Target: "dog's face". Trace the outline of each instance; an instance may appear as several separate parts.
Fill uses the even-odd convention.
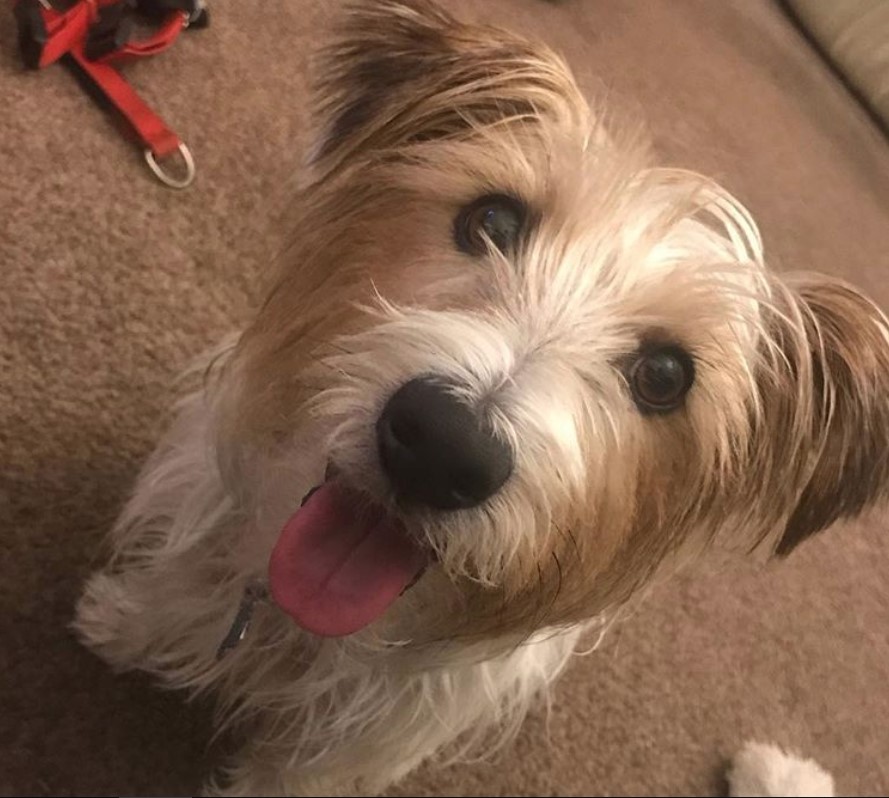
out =
[[[500,635],[582,620],[622,605],[665,561],[699,551],[718,539],[784,551],[841,516],[853,515],[883,495],[889,478],[889,337],[885,320],[869,302],[847,286],[815,278],[782,281],[764,272],[757,231],[741,206],[713,185],[685,172],[649,169],[635,137],[607,130],[583,99],[562,62],[545,48],[492,29],[461,25],[426,3],[379,0],[354,13],[321,70],[319,136],[298,201],[293,248],[269,298],[239,345],[229,370],[238,388],[225,425],[228,446],[277,464],[309,459],[321,488],[286,524],[272,559],[272,593],[299,622],[324,635],[354,632],[388,610],[413,637]],[[296,511],[301,495],[277,496]],[[397,597],[425,569],[418,588]],[[320,450],[305,453],[306,440],[320,442]]]

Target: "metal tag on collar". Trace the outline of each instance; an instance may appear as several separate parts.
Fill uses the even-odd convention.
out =
[[[241,601],[230,628],[217,649],[217,660],[221,659],[244,639],[249,629],[256,603],[267,601],[268,593],[266,586],[257,582],[246,585]]]

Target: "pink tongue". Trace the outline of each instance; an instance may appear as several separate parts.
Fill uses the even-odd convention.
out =
[[[343,636],[358,631],[380,616],[427,564],[427,557],[408,536],[400,523],[387,515],[381,507],[369,504],[363,497],[335,481],[323,484],[286,523],[270,558],[269,579],[272,596],[278,605],[306,630],[321,636]]]

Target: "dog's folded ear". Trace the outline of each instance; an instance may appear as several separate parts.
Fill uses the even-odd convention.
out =
[[[889,324],[884,314],[855,288],[832,278],[810,275],[790,278],[783,284],[787,303],[779,300],[780,333],[775,337],[780,364],[773,367],[760,392],[769,417],[766,434],[774,465],[760,478],[782,480],[773,496],[787,490],[790,511],[776,548],[777,555],[786,555],[802,541],[836,521],[855,516],[889,496]]]
[[[315,122],[318,129],[312,162],[326,171],[359,153],[363,156],[395,151],[416,142],[464,136],[477,129],[508,120],[534,120],[544,115],[577,116],[585,113],[585,103],[563,61],[544,46],[492,27],[460,23],[429,0],[365,0],[352,4],[332,43],[322,51],[315,72],[317,76]]]

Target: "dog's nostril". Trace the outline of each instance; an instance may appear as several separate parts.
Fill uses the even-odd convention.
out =
[[[499,438],[472,407],[454,396],[453,392],[441,380],[420,378],[406,383],[388,401],[377,423],[377,432],[380,461],[398,495],[404,499],[439,509],[455,509],[472,507],[482,503],[499,490],[509,477],[513,467],[513,454],[510,445]]]
[[[478,475],[474,474],[466,469],[452,471],[450,476],[451,490],[455,497],[462,503],[470,501],[473,494],[477,492],[479,484],[485,482],[484,478],[480,479]]]
[[[422,431],[421,426],[416,419],[408,417],[397,417],[390,420],[390,427],[392,435],[397,442],[403,446],[410,447],[418,444],[422,438]]]

